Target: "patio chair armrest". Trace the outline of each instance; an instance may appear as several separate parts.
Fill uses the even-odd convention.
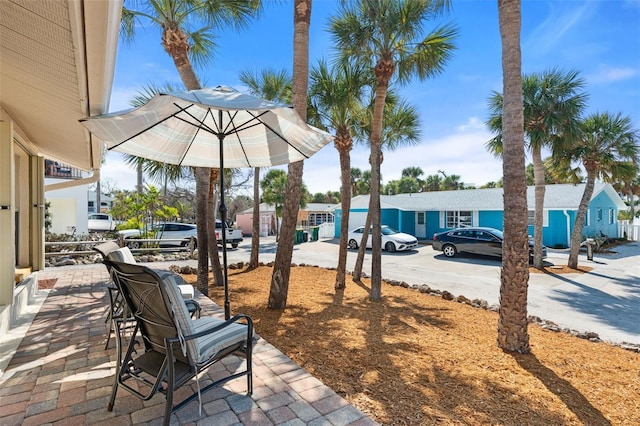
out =
[[[196,300],[192,299],[186,299],[185,301],[185,305],[186,305],[192,318],[199,319],[201,316],[201,312],[202,308],[201,306]]]

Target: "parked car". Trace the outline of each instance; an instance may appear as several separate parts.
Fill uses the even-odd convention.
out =
[[[197,226],[194,224],[169,222],[154,225],[151,229],[149,238],[154,238],[169,241],[162,241],[160,245],[184,246],[188,245],[192,236],[193,236],[197,245]],[[123,230],[118,233],[124,237],[127,247],[134,249],[139,248],[141,244],[140,240],[143,234],[140,230],[134,229],[132,230]],[[241,229],[233,229],[228,226],[225,226],[226,232],[226,240],[227,244],[236,249],[243,240]],[[216,236],[218,244],[221,245],[221,236],[220,231],[222,224],[220,220],[217,220],[216,227]]]
[[[225,234],[226,243],[233,248],[237,248],[239,244],[243,241],[243,234],[241,229],[230,228],[226,222],[224,227],[226,231]],[[216,221],[216,238],[218,245],[222,245],[222,238],[220,230],[222,227],[222,221],[218,219]]]
[[[168,241],[161,241],[160,246],[188,246],[192,236],[197,239],[197,228],[195,224],[171,222],[167,222],[154,225],[149,231],[149,236],[146,238],[153,238]],[[141,240],[144,235],[144,231],[136,229],[118,231],[119,235],[123,236],[127,247],[134,249],[140,248],[142,244]]]
[[[382,248],[389,252],[402,251],[414,249],[418,246],[417,238],[412,235],[400,232],[397,230],[386,225],[381,225],[382,241]],[[362,238],[364,231],[364,225],[353,230],[348,233],[348,247],[351,249],[357,249],[362,240]],[[369,229],[369,237],[367,240],[367,248],[371,248],[372,244],[372,228]]]
[[[434,234],[432,244],[433,250],[442,251],[445,256],[449,257],[453,257],[460,253],[465,253],[497,257],[502,258],[502,250],[503,232],[497,229],[485,227],[468,227],[464,228],[459,228]],[[529,239],[529,246],[530,262],[533,257],[533,250],[534,244],[532,239]],[[542,252],[543,258],[547,256],[547,249],[543,245]]]
[[[88,230],[93,232],[96,231],[98,232],[111,231],[115,230],[117,223],[109,214],[101,213],[92,213],[88,215]]]

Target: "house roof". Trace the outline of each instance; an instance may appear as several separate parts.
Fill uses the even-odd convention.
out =
[[[61,0],[39,1],[3,0],[0,16],[0,56],[2,63],[0,70],[0,120],[10,117],[17,125],[14,129],[21,145],[33,154],[57,160],[82,170],[89,170],[100,167],[103,154],[103,144],[90,136],[77,120],[88,116],[107,112],[110,97],[117,46],[122,0]]]
[[[333,212],[339,205],[334,204],[316,203],[308,203],[305,208],[301,208],[301,211],[314,212]],[[259,206],[260,212],[264,213],[271,212],[275,212],[275,206],[270,204],[265,203],[261,203]],[[253,211],[253,207],[252,207],[238,213],[241,214],[251,214]]]
[[[468,210],[478,211],[503,210],[503,188],[490,188],[486,189],[442,191],[392,195],[381,195],[381,208],[395,208],[400,210],[413,211]],[[567,183],[558,185],[546,185],[545,193],[544,208],[550,210],[577,209],[583,195],[585,184],[572,185]],[[610,184],[596,183],[592,199],[604,191],[614,202],[619,210],[627,207]],[[351,209],[367,209],[369,204],[369,195],[361,195],[352,198]],[[535,187],[530,185],[527,189],[527,202],[530,207],[535,206]]]

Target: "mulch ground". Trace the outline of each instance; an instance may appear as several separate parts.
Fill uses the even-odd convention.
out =
[[[335,271],[302,265],[292,268],[286,309],[282,311],[266,309],[272,268],[263,265],[255,271],[229,270],[229,282],[232,313],[248,313],[254,320],[257,333],[373,419],[384,425],[468,424],[473,425],[634,425],[640,420],[640,354],[604,343],[581,339],[569,334],[545,330],[534,324],[529,326],[531,354],[525,355],[503,352],[496,345],[498,315],[494,312],[420,293],[414,290],[382,283],[383,300],[373,302],[368,298],[369,279],[358,285],[347,278],[347,289],[339,292],[334,291]],[[211,286],[208,294],[218,305],[223,305],[222,287]],[[188,282],[195,283],[195,275],[184,275]],[[548,273],[568,272],[555,270]]]

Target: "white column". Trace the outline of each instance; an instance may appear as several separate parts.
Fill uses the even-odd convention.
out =
[[[13,301],[13,293],[15,286],[15,244],[14,191],[14,155],[13,132],[13,123],[9,120],[0,122],[0,305],[11,305]]]
[[[44,246],[45,238],[44,215],[45,209],[44,205],[45,201],[44,196],[44,157],[32,156],[30,158],[30,204],[31,210],[30,219],[31,223],[30,236],[31,241],[30,252],[31,265],[34,271],[43,270],[45,267]]]

